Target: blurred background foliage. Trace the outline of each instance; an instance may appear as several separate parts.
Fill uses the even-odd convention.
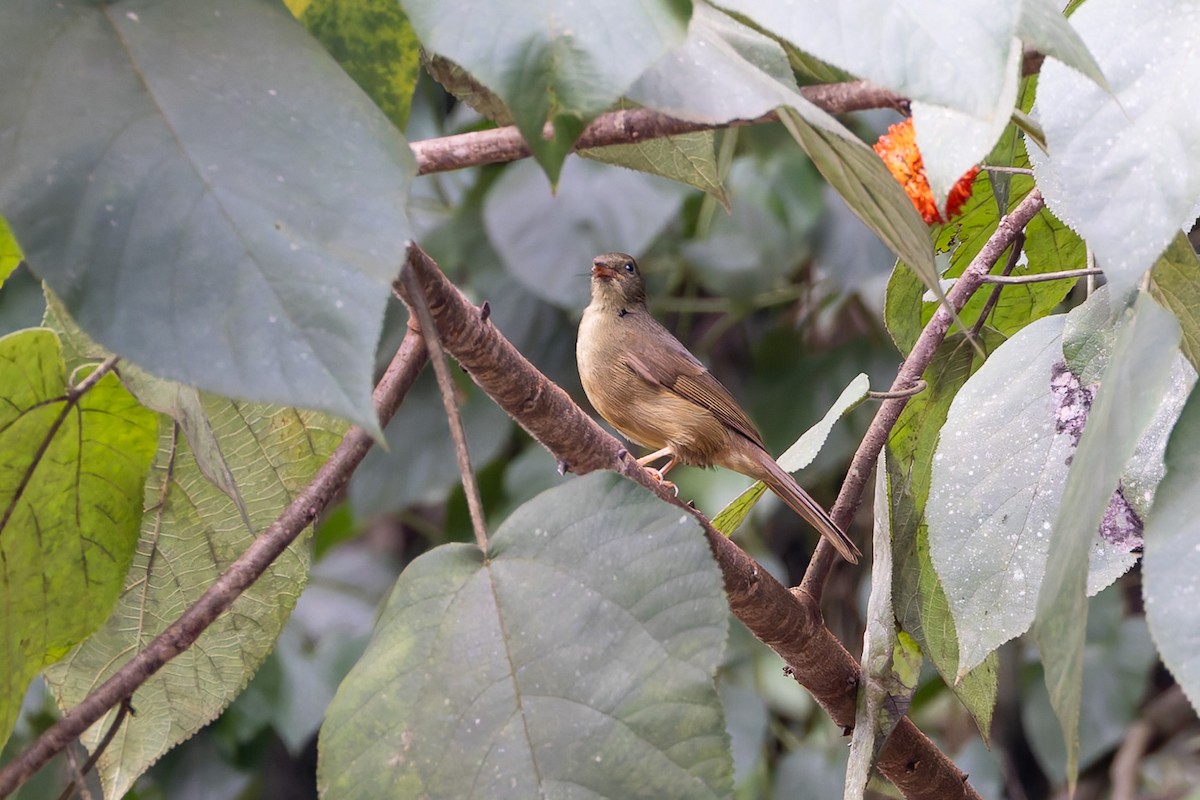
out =
[[[575,327],[587,297],[590,257],[603,250],[628,250],[638,257],[650,284],[652,309],[746,405],[772,451],[779,453],[816,421],[855,375],[865,371],[876,389],[889,385],[902,356],[883,325],[884,294],[895,259],[844,205],[780,125],[762,125],[715,133],[730,208],[715,196],[650,175],[569,157],[556,194],[531,160],[418,177],[410,208],[418,241],[475,303],[488,302],[494,324],[538,367],[587,408],[574,365]],[[381,603],[405,564],[438,543],[471,540],[470,523],[432,374],[427,370],[387,431],[390,450],[375,449],[356,473],[344,498],[324,515],[315,534],[313,575],[277,646],[249,687],[217,721],[171,752],[139,781],[130,798],[314,798],[315,740],[325,707],[366,644]],[[825,798],[839,796],[847,750],[843,734],[784,671],[780,658],[734,621],[720,684],[735,760],[738,798]],[[983,796],[1023,798],[1053,796],[1064,783],[1062,743],[1030,641],[1021,637],[1000,650],[1001,689],[989,751],[981,742],[970,717],[927,663],[910,712],[918,726],[954,758]],[[1079,797],[1099,797],[1118,749],[1142,714],[1142,702],[1171,681],[1156,660],[1140,610],[1137,568],[1093,601],[1088,622]],[[551,458],[460,374],[463,416],[491,527],[532,496],[562,481]],[[789,586],[799,581],[816,536],[769,496],[737,535],[738,543]],[[1155,797],[1200,797],[1197,723],[1180,694],[1172,721],[1154,734],[1162,744],[1138,766]],[[408,112],[405,133],[412,142],[491,126],[423,74]],[[841,420],[801,482],[826,507],[875,409],[869,402]],[[838,568],[824,594],[828,625],[850,646],[861,640],[869,573]],[[750,483],[732,472],[685,469],[673,474],[682,495],[712,515]],[[0,289],[0,318],[6,332],[40,321],[41,288],[23,266]],[[38,681],[0,761],[11,758],[57,715]],[[379,370],[390,360],[405,330],[405,309],[393,298],[378,351]],[[900,117],[892,111],[851,114],[849,125],[869,142]],[[18,794],[24,798],[55,797],[67,768],[43,771]],[[860,542],[870,537],[870,513],[863,513],[851,535]]]

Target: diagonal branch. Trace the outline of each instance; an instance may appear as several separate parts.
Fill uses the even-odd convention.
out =
[[[116,705],[126,700],[151,676],[194,643],[201,634],[252,584],[317,516],[346,483],[373,443],[370,435],[357,426],[352,426],[336,449],[305,488],[191,607],[94,691],[39,736],[26,750],[0,769],[0,797],[6,797]],[[391,418],[427,360],[423,337],[410,330],[375,390],[373,399],[383,425]]]
[[[416,245],[410,246],[408,263],[427,299],[443,345],[483,390],[560,461],[579,474],[599,469],[615,470],[697,517],[705,529],[708,542],[723,573],[725,587],[732,611],[757,637],[777,651],[836,723],[847,728],[853,726],[859,665],[823,623],[817,603],[807,594],[789,591],[732,542],[713,529],[707,519],[678,500],[634,460],[625,447],[588,417],[563,391],[533,367],[475,308]],[[979,798],[960,770],[906,717],[889,738],[878,761],[880,771],[909,798]]]

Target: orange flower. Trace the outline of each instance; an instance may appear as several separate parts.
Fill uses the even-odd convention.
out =
[[[926,175],[921,155],[916,143],[912,117],[889,127],[874,146],[874,150],[883,160],[889,171],[899,183],[927,224],[931,224],[948,221],[939,212]],[[973,167],[953,187],[947,199],[947,218],[955,217],[970,196],[972,184],[979,171],[978,167]]]

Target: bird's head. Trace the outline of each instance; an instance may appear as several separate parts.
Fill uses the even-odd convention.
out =
[[[593,261],[591,274],[592,278],[592,299],[620,306],[631,306],[646,303],[645,283],[637,264],[632,256],[622,253],[608,253],[596,257]]]

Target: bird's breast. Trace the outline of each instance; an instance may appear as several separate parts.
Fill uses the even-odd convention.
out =
[[[712,413],[659,384],[651,383],[628,367],[627,354],[646,346],[635,325],[614,313],[605,314],[589,307],[582,318],[577,345],[577,358],[582,385],[590,401],[600,415],[629,440],[651,449],[670,447],[682,463],[703,466],[711,466],[718,451],[725,447],[729,433]]]

